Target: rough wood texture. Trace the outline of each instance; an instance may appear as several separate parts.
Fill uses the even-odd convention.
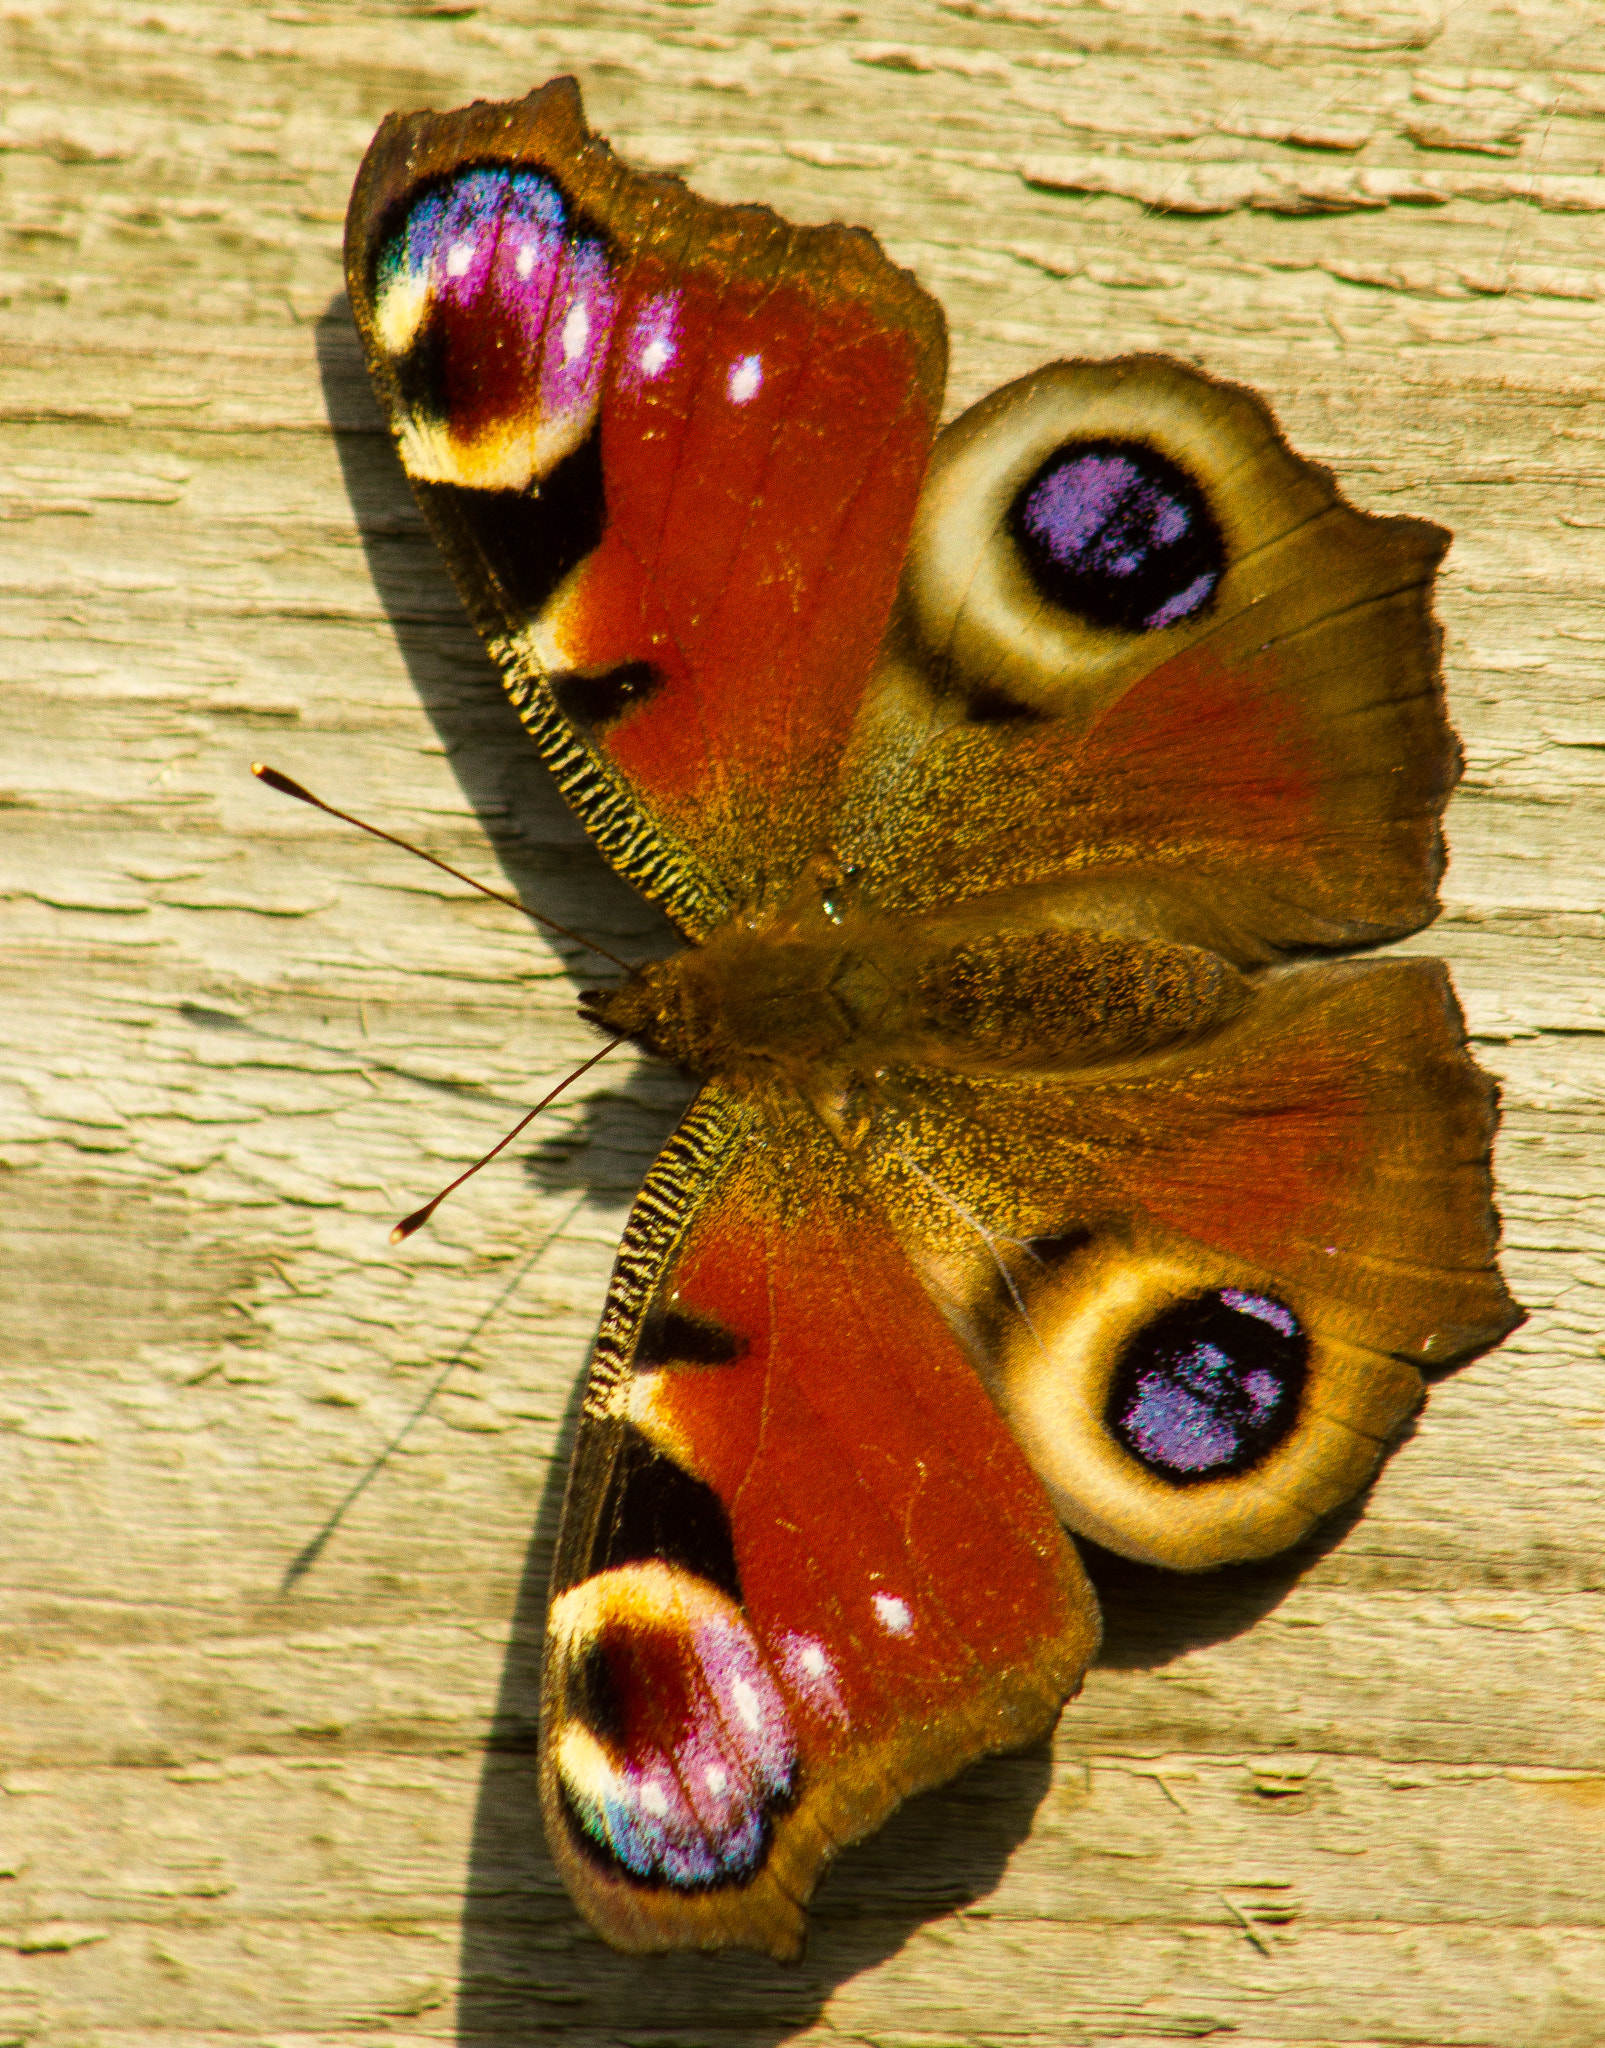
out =
[[[0,2040],[59,2043],[440,2041],[1022,2043],[1434,2044],[1593,2048],[1605,2037],[1605,1691],[1601,1678],[1602,752],[1605,413],[1594,396],[1605,327],[1605,27],[1572,3],[1058,0],[594,0],[307,0],[284,6],[13,0],[3,9],[0,480],[6,615],[3,1493],[6,1573]],[[1420,944],[1449,956],[1483,1057],[1507,1088],[1499,1161],[1512,1281],[1534,1317],[1501,1351],[1444,1383],[1354,1524],[1301,1560],[1190,1584],[1108,1567],[1109,1651],[1048,1751],[994,1764],[907,1812],[827,1881],[807,1964],[614,1958],[574,1919],[540,1846],[529,1757],[541,1592],[575,1387],[629,1193],[683,1098],[675,1081],[615,1062],[399,1254],[384,1234],[590,1047],[572,1012],[583,964],[427,870],[262,792],[245,771],[258,754],[606,938],[648,950],[663,933],[591,855],[521,742],[416,517],[366,391],[338,283],[339,222],[361,148],[386,109],[511,95],[565,68],[624,152],[803,218],[864,221],[945,300],[955,335],[954,407],[1051,355],[1162,346],[1259,386],[1361,504],[1431,516],[1457,531],[1443,592],[1453,709],[1469,752],[1443,920]]]

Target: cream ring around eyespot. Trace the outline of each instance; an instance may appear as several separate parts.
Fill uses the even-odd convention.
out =
[[[1151,1470],[1120,1442],[1107,1421],[1113,1384],[1128,1345],[1156,1319],[1193,1297],[1223,1289],[1264,1290],[1266,1283],[1240,1267],[1120,1246],[1096,1253],[1028,1298],[1029,1327],[1017,1318],[1004,1339],[997,1395],[1013,1430],[1067,1527],[1122,1555],[1175,1570],[1199,1570],[1276,1553],[1286,1548],[1366,1483],[1388,1442],[1422,1399],[1420,1375],[1397,1359],[1319,1334],[1294,1300],[1290,1305],[1309,1341],[1303,1388],[1292,1427],[1248,1469],[1177,1483]]]
[[[1263,549],[1330,506],[1336,496],[1328,477],[1288,449],[1264,405],[1240,387],[1222,384],[1164,358],[1127,358],[1103,363],[1057,362],[999,391],[953,422],[938,441],[916,518],[903,585],[904,616],[922,646],[964,676],[1044,713],[1089,718],[1134,678],[1213,630],[1215,619],[1233,613],[1249,595],[1234,570],[1251,549]],[[1075,440],[1144,443],[1186,473],[1203,491],[1225,542],[1226,566],[1211,605],[1197,616],[1154,633],[1098,626],[1048,601],[1034,583],[1008,526],[1015,499],[1055,449]]]

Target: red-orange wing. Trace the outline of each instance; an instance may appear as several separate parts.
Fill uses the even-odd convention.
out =
[[[541,1768],[548,1837],[570,1889],[609,1941],[636,1949],[740,1944],[788,1957],[802,1947],[803,1903],[830,1854],[875,1827],[903,1799],[987,1752],[1019,1746],[1049,1729],[1097,1645],[1096,1606],[1044,1494],[878,1208],[806,1109],[738,1103],[716,1086],[706,1091],[648,1179],[625,1239],[599,1343],[565,1506],[549,1625]]]
[[[523,717],[603,851],[697,937],[737,906],[785,888],[825,833],[835,772],[883,635],[940,405],[946,346],[940,309],[859,230],[791,228],[767,209],[700,200],[675,179],[631,173],[586,126],[574,82],[560,78],[520,102],[387,118],[370,149],[353,194],[346,241],[349,291],[371,370],[421,502]]]

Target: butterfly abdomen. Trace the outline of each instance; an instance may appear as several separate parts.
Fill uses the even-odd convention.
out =
[[[920,960],[914,985],[924,1062],[978,1072],[993,1067],[1054,1068],[1094,1063],[1185,1040],[1237,1014],[1249,999],[1249,985],[1235,969],[1202,948],[1146,941],[1093,932],[1052,929],[1023,933],[999,932],[947,942]]]
[[[1187,1040],[1241,1012],[1251,987],[1233,967],[1201,948],[1056,927],[1015,929],[978,926],[971,906],[945,916],[901,919],[880,916],[854,892],[818,887],[810,874],[783,909],[765,922],[738,915],[700,946],[644,968],[618,989],[585,997],[588,1018],[697,1076],[745,1086],[783,1081],[811,1100],[837,1100],[845,1083],[863,1091],[888,1068],[1049,1072],[1107,1061]]]

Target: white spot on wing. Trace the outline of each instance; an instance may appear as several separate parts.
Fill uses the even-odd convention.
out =
[[[711,1765],[706,1768],[704,1775],[706,1785],[709,1791],[716,1795],[720,1795],[727,1789],[729,1781],[727,1772],[721,1766]]]
[[[908,1604],[898,1596],[885,1593],[875,1593],[872,1601],[877,1622],[888,1633],[899,1636],[908,1633],[912,1626],[912,1615]]]
[[[738,1678],[732,1684],[732,1695],[736,1706],[743,1720],[749,1728],[755,1731],[760,1727],[762,1717],[760,1704],[756,1691],[747,1680]]]
[[[730,369],[727,386],[729,401],[740,406],[746,404],[755,396],[761,387],[763,379],[761,357],[755,353],[740,358]]]
[[[825,1646],[815,1638],[793,1633],[781,1640],[781,1666],[787,1681],[813,1712],[827,1714],[844,1725],[850,1720],[840,1694],[831,1658]]]
[[[585,350],[590,336],[590,316],[583,302],[576,301],[569,311],[561,332],[564,364],[571,362]]]
[[[660,1817],[666,1815],[669,1809],[669,1800],[662,1785],[655,1780],[649,1779],[642,1783],[639,1796],[642,1809],[649,1814]]]
[[[639,359],[640,372],[645,379],[656,378],[672,360],[674,352],[672,344],[661,334],[652,338],[641,351]]]
[[[515,260],[516,275],[522,280],[526,280],[532,275],[537,259],[537,253],[533,244],[527,243],[519,247]]]
[[[475,251],[475,243],[465,240],[452,245],[448,250],[446,261],[446,273],[449,278],[456,278],[465,275],[471,264]]]

